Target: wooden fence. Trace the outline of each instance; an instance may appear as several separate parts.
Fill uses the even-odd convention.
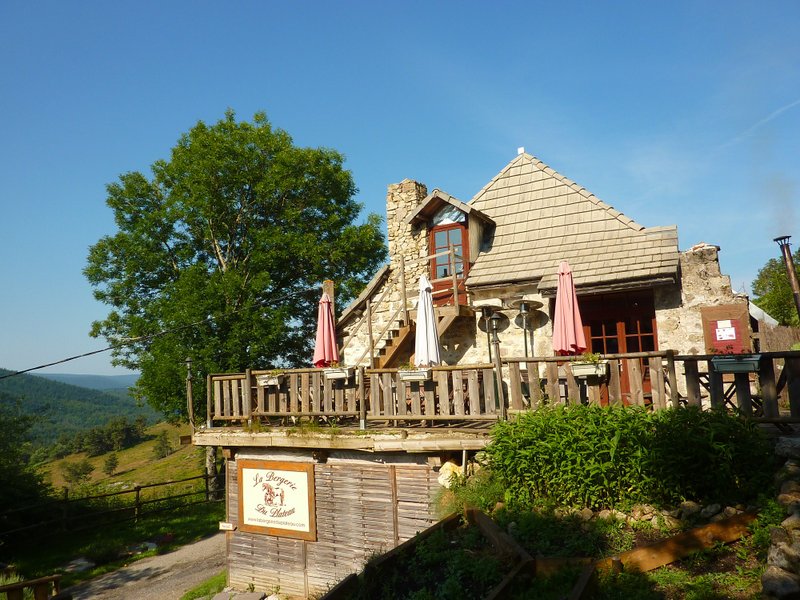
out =
[[[55,531],[74,532],[95,528],[99,526],[144,518],[167,511],[195,504],[222,500],[224,494],[221,490],[218,497],[210,490],[209,480],[214,477],[205,474],[183,479],[136,486],[128,490],[88,496],[69,497],[66,487],[63,498],[13,509],[0,513],[0,539],[10,543],[16,536],[43,533],[49,534]],[[203,486],[189,484],[203,480]],[[166,493],[158,493],[164,488],[169,488]]]
[[[363,428],[372,425],[408,426],[439,423],[450,426],[502,419],[515,411],[534,409],[547,405],[578,403],[637,405],[657,410],[669,407],[691,406],[729,409],[742,415],[767,420],[800,421],[800,352],[774,352],[757,355],[677,355],[670,351],[606,355],[601,357],[602,375],[578,375],[578,364],[561,357],[503,358],[499,370],[493,363],[436,367],[422,373],[395,369],[295,369],[278,372],[251,370],[238,374],[208,375],[208,425],[265,420],[311,417],[335,418],[343,423],[352,420]]]

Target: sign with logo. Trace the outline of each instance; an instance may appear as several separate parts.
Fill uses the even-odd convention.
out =
[[[242,531],[315,541],[316,535],[314,484],[314,463],[278,462],[272,461],[237,459],[239,503],[239,522],[238,529]]]

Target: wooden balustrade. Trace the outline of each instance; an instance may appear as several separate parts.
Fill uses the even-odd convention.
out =
[[[721,408],[766,421],[800,421],[800,351],[729,357],[706,355],[676,355],[671,351],[604,355],[608,368],[603,376],[577,376],[573,371],[577,365],[567,357],[502,358],[500,377],[494,364],[457,365],[431,368],[427,378],[412,380],[396,369],[350,369],[345,374],[324,369],[292,369],[279,372],[251,370],[241,373],[208,376],[208,422],[280,418],[327,417],[386,426],[432,424],[455,426],[462,422],[498,420],[505,413],[569,403],[642,406],[654,410],[685,406]],[[499,398],[506,398],[506,407],[499,406]]]

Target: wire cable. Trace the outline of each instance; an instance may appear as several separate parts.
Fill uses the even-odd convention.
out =
[[[210,315],[208,317],[194,322],[158,332],[153,334],[131,338],[126,338],[119,342],[104,348],[69,357],[60,360],[13,372],[4,375],[0,375],[0,380],[20,375],[94,355],[130,345],[136,343],[150,340],[182,330],[195,327],[206,322],[213,321],[214,317]],[[261,308],[266,308],[271,304],[287,300],[296,296],[313,291],[315,288],[305,288],[282,296],[273,300],[267,300],[239,308],[226,313],[225,316],[256,307]]]

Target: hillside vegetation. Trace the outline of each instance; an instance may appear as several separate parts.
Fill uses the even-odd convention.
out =
[[[150,423],[160,420],[158,414],[148,406],[141,406],[124,390],[101,391],[81,387],[26,374],[0,380],[0,405],[11,408],[17,406],[22,414],[35,416],[35,420],[30,433],[31,441],[37,445],[47,445],[65,435],[70,436],[93,427],[103,425],[115,417],[128,417],[132,420],[141,415]],[[12,373],[5,369],[0,369],[0,376]]]
[[[61,459],[52,461],[42,465],[40,469],[46,480],[57,489],[67,485],[63,470],[66,464],[87,460],[94,468],[88,479],[88,486],[96,487],[106,491],[112,491],[134,486],[181,479],[202,474],[204,469],[204,455],[203,448],[180,444],[180,437],[191,433],[188,425],[175,426],[164,423],[160,423],[147,429],[146,433],[147,439],[133,447],[115,452],[118,463],[112,475],[105,474],[103,468],[110,452],[99,456],[89,457],[84,453],[71,454]],[[167,440],[173,451],[164,458],[155,459],[155,449],[161,433],[166,433]]]

